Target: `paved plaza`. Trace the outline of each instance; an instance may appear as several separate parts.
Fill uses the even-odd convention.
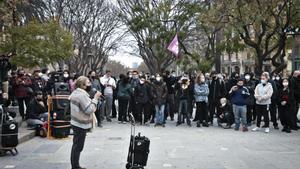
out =
[[[249,132],[245,133],[232,130],[227,130],[216,127],[203,128],[196,128],[194,123],[192,129],[184,125],[176,127],[174,122],[167,121],[166,128],[150,126],[137,126],[136,130],[139,131],[151,139],[150,152],[147,169],[241,169],[300,169],[300,132],[294,132],[288,134],[273,130],[268,134],[261,132]],[[120,169],[125,168],[126,159],[128,151],[130,132],[130,124],[105,123],[103,128],[98,128],[93,132],[88,134],[84,150],[82,154],[81,165],[90,169]],[[72,142],[71,138],[60,140],[51,140],[35,137],[35,138],[18,146],[20,154],[14,157],[10,156],[0,158],[0,168],[33,169],[71,169],[69,161]]]

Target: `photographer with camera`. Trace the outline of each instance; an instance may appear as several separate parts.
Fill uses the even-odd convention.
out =
[[[23,69],[19,69],[17,73],[17,77],[13,83],[13,86],[15,90],[15,95],[18,101],[19,107],[19,111],[21,116],[23,120],[25,120],[24,105],[24,101],[26,105],[27,108],[30,101],[30,97],[32,93],[33,94],[31,87],[32,86],[32,82],[29,76],[25,75],[25,71]]]
[[[96,110],[97,109],[97,105],[101,96],[101,92],[96,92],[93,99],[91,99],[89,94],[92,88],[92,85],[88,77],[82,76],[81,76],[76,80],[75,87],[76,85],[76,90],[72,92],[70,96],[71,118],[71,123],[74,134],[73,140],[73,144],[71,154],[71,161],[72,169],[82,169],[79,164],[80,155],[82,150],[83,150],[86,136],[86,132],[92,127],[93,118],[93,114]]]

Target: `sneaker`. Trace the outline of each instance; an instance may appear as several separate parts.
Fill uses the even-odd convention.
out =
[[[230,129],[231,127],[228,123],[227,125],[222,128],[226,129]]]
[[[274,126],[275,131],[276,130],[279,130],[279,127],[278,126]]]
[[[177,122],[176,125],[177,126],[181,125],[181,123],[179,122]]]
[[[162,124],[162,127],[165,127],[165,124]]]
[[[197,126],[198,128],[201,127],[200,123],[197,123]]]
[[[270,132],[270,128],[266,127],[268,128],[265,128],[265,133],[269,133]]]
[[[253,131],[260,131],[260,128],[258,127],[256,127],[251,130]]]
[[[112,120],[111,119],[107,119],[107,122],[112,122]]]
[[[125,121],[123,121],[122,124],[127,124],[127,122]]]

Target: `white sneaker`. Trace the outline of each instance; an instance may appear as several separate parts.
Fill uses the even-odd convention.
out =
[[[258,127],[256,127],[251,130],[253,131],[260,131],[260,128]]]
[[[265,133],[269,133],[270,132],[270,128],[265,128]]]

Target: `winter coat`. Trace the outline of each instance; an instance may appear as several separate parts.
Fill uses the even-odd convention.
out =
[[[134,89],[134,97],[135,101],[137,104],[140,103],[144,104],[150,101],[151,93],[150,85],[146,82],[143,84],[138,83],[136,87]]]
[[[29,94],[29,90],[33,90],[30,88],[32,84],[32,82],[29,76],[24,75],[24,76],[21,77],[19,76],[16,78],[13,85],[15,90],[15,96],[18,98],[25,98],[30,96]]]
[[[242,86],[240,87],[238,87],[238,89],[234,91],[233,91],[230,93],[231,103],[235,105],[242,106],[247,105],[247,100],[246,100],[249,96],[250,95],[249,91],[246,87]]]
[[[133,94],[133,92],[132,88],[130,84],[123,84],[121,81],[119,84],[118,82],[117,90],[118,88],[117,93],[117,98],[120,99],[127,99],[129,100]]]
[[[256,100],[256,104],[261,105],[270,105],[271,103],[271,98],[273,93],[273,89],[271,83],[263,84],[261,83],[257,85],[255,91],[255,95],[254,95]]]
[[[209,91],[208,85],[206,83],[198,84],[197,83],[194,85],[195,101],[197,102],[201,102],[206,101],[204,102],[208,103],[208,99]]]
[[[167,88],[166,83],[165,83],[161,81],[159,82],[155,81],[153,84],[152,92],[153,100],[155,105],[164,105],[166,102],[166,100],[168,92]]]
[[[216,79],[211,80],[209,84],[209,94],[208,98],[210,103],[214,103],[219,101],[220,99],[221,98],[225,96],[225,92],[226,92],[224,81],[220,79],[216,78]]]

